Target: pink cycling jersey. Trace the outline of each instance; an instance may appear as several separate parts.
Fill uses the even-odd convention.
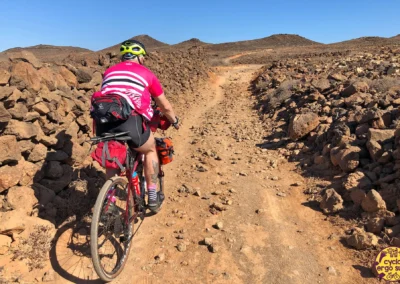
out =
[[[153,114],[153,110],[151,107],[151,97],[157,97],[163,94],[163,89],[157,77],[148,69],[140,64],[129,62],[121,62],[107,69],[104,74],[102,86],[100,92],[94,93],[92,99],[102,95],[112,94],[116,94],[124,97],[135,111],[145,117],[146,119],[151,120]]]

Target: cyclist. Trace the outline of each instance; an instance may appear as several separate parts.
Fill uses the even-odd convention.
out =
[[[122,120],[117,122],[96,124],[96,135],[98,136],[105,132],[112,133],[130,131],[129,135],[132,139],[128,145],[145,156],[144,169],[148,193],[148,205],[150,210],[155,211],[159,208],[160,204],[159,196],[156,191],[159,171],[159,160],[156,150],[155,139],[147,124],[153,115],[153,110],[151,106],[151,96],[160,108],[162,112],[176,129],[178,129],[178,119],[170,103],[164,94],[162,87],[158,79],[150,70],[143,66],[147,53],[144,45],[140,42],[136,40],[125,40],[120,47],[121,62],[108,68],[104,73],[101,91],[94,94],[92,99],[97,96],[114,95],[119,95],[126,99],[133,110],[131,114],[127,120]],[[107,179],[119,173],[118,170],[114,169],[106,169]]]

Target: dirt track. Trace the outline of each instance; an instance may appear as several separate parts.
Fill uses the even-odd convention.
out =
[[[134,242],[128,263],[116,283],[371,283],[375,280],[361,278],[361,271],[367,268],[357,268],[348,249],[344,248],[338,239],[339,233],[320,213],[310,208],[303,193],[305,180],[294,172],[295,166],[287,162],[275,152],[263,150],[255,145],[263,142],[263,130],[256,113],[252,110],[253,102],[248,87],[253,74],[261,66],[249,65],[214,69],[209,86],[199,94],[198,99],[183,112],[184,120],[179,132],[170,131],[176,146],[175,161],[166,167],[166,189],[167,199],[162,210],[158,215],[145,219],[133,241]],[[60,269],[69,272],[62,277],[58,275],[56,283],[65,283],[65,275],[75,275],[68,278],[73,282],[85,282],[79,279],[96,279],[92,272],[89,258],[84,258],[76,269],[67,264]],[[233,204],[225,205],[226,211],[209,212],[211,203],[224,201]],[[205,237],[211,237],[218,252],[212,253],[202,242]],[[201,198],[192,193],[178,192],[183,184],[194,191],[200,191]],[[186,251],[180,252],[176,247],[178,243],[186,243]],[[165,254],[165,260],[159,263],[153,258],[161,254]],[[223,222],[223,229],[217,229],[212,226],[219,221]],[[328,267],[333,267],[335,271],[328,272]],[[301,186],[293,186],[298,181]],[[59,247],[67,245],[60,242]]]

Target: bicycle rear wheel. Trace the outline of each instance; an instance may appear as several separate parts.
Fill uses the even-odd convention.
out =
[[[131,245],[131,238],[133,230],[133,226],[132,222],[126,222],[126,215],[133,211],[131,207],[126,212],[127,198],[127,182],[125,178],[119,177],[113,177],[106,182],[103,186],[96,201],[93,214],[91,226],[91,254],[94,268],[99,277],[105,282],[109,282],[116,278],[122,271],[128,257]]]

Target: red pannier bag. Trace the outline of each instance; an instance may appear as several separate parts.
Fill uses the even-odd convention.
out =
[[[161,165],[165,165],[173,161],[173,157],[174,151],[173,144],[171,138],[163,137],[165,138],[155,138],[156,140],[156,148],[160,162]]]
[[[160,108],[157,108],[154,112],[154,114],[151,120],[148,124],[152,132],[156,132],[157,129],[166,130],[171,126],[171,124],[165,115],[162,114]]]
[[[127,153],[127,149],[124,143],[118,141],[110,140],[112,141],[100,142],[97,146],[96,150],[92,152],[91,157],[101,165],[102,167],[107,168],[126,170],[124,166],[126,163]]]

